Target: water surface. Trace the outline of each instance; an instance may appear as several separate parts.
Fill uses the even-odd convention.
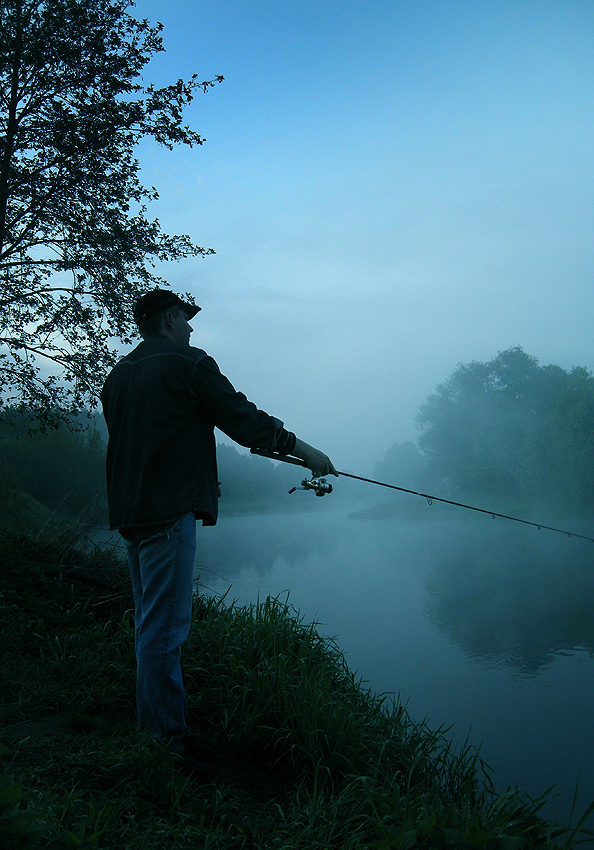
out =
[[[454,509],[429,509],[412,517],[365,521],[349,517],[346,511],[325,506],[305,513],[222,518],[215,528],[199,528],[196,567],[201,590],[244,604],[269,596],[287,598],[308,622],[318,620],[320,633],[335,637],[350,666],[375,691],[397,693],[415,719],[427,718],[431,727],[451,727],[455,741],[481,744],[481,754],[494,770],[497,788],[518,784],[535,798],[555,784],[557,794],[545,808],[545,814],[565,823],[570,810],[576,783],[579,777],[579,814],[594,798],[594,569],[594,546],[587,542],[483,516],[462,515]]]

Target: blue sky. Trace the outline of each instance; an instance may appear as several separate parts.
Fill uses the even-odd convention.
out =
[[[211,353],[236,387],[302,437],[329,453],[338,468],[366,474],[393,443],[416,437],[414,420],[418,407],[461,361],[488,360],[510,345],[521,345],[543,363],[593,368],[594,6],[590,0],[439,0],[356,2],[214,2],[138,0],[132,14],[163,23],[165,51],[146,70],[146,80],[164,83],[196,73],[204,80],[222,73],[226,81],[197,99],[187,113],[188,123],[208,140],[201,147],[170,152],[144,143],[140,151],[143,183],[157,187],[161,199],[150,209],[168,232],[188,233],[200,245],[214,248],[217,255],[166,266],[162,271],[176,290],[192,292],[203,311],[194,321],[193,343]]]

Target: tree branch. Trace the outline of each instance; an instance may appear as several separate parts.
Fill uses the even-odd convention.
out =
[[[25,292],[11,298],[0,300],[0,309],[6,307],[15,302],[24,300],[30,297],[34,297],[55,292],[66,292],[75,295],[83,295],[94,296],[95,292],[84,290],[79,290],[69,287],[51,287]]]

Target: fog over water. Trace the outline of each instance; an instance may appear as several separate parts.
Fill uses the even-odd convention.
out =
[[[578,0],[543,6],[542,2],[414,2],[273,4],[138,0],[135,13],[163,23],[166,52],[155,57],[145,74],[159,86],[197,72],[202,80],[223,73],[226,82],[195,101],[186,118],[208,141],[203,147],[169,152],[147,144],[139,151],[143,181],[161,194],[152,209],[168,232],[183,233],[217,253],[160,269],[175,290],[189,292],[204,309],[195,320],[192,344],[207,350],[238,389],[300,436],[329,454],[338,469],[374,476],[374,465],[395,443],[415,439],[418,408],[460,363],[483,362],[518,344],[543,365],[592,367],[593,166],[591,105],[594,18],[591,5]],[[349,520],[342,493],[354,493],[341,478],[330,498],[293,493],[290,511],[277,516],[222,517],[218,527],[199,530],[197,564],[202,586],[243,602],[283,594],[325,633],[335,635],[350,664],[377,691],[399,691],[414,717],[453,727],[457,739],[480,742],[502,785],[518,782],[536,796],[557,782],[562,796],[548,808],[564,818],[581,771],[580,810],[593,798],[592,544],[434,504],[380,522]],[[587,469],[588,438],[570,466],[564,446],[574,438],[559,425],[551,470]],[[462,470],[474,476],[504,443],[478,422],[471,441],[487,449]],[[529,470],[528,495],[551,492],[549,469],[535,461]],[[399,466],[393,483],[411,486]],[[524,456],[534,457],[530,433]]]
[[[419,405],[460,362],[483,361],[516,344],[545,363],[592,366],[594,126],[591,103],[594,80],[594,16],[591,2],[424,0],[275,3],[265,0],[194,3],[189,0],[136,0],[135,15],[164,23],[164,48],[143,72],[144,79],[163,86],[196,73],[201,80],[224,74],[225,83],[196,98],[185,118],[206,140],[205,145],[171,151],[146,142],[140,148],[141,181],[158,189],[160,199],[148,208],[168,233],[188,233],[197,244],[214,248],[217,254],[159,268],[175,290],[189,291],[203,309],[194,323],[193,344],[208,351],[236,386],[302,438],[326,451],[338,467],[371,475],[374,462],[395,442],[415,438],[414,420]]]
[[[518,784],[535,798],[556,784],[556,794],[543,812],[561,822],[568,818],[576,782],[579,778],[578,813],[594,798],[594,769],[592,765],[594,697],[594,583],[592,543],[443,505],[402,502],[402,512],[382,520],[361,520],[361,504],[348,507],[336,492],[303,513],[297,503],[294,512],[263,516],[223,517],[216,528],[199,529],[196,565],[200,589],[245,604],[273,596],[288,600],[308,622],[318,620],[320,633],[335,637],[349,664],[374,691],[399,694],[415,720],[427,719],[432,728],[451,726],[455,741],[482,744],[483,759],[494,769],[497,789]],[[304,500],[316,499],[310,492],[289,497]],[[584,531],[576,521],[570,529]]]

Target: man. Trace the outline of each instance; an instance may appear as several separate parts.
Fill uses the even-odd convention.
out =
[[[258,409],[221,374],[215,361],[202,350],[190,346],[191,320],[201,308],[166,290],[156,289],[139,298],[133,314],[143,341],[114,367],[102,388],[101,399],[109,433],[107,456],[107,486],[111,528],[118,528],[126,542],[135,606],[135,647],[137,663],[137,707],[140,726],[169,741],[172,752],[181,755],[180,767],[202,781],[211,776],[215,749],[194,739],[186,724],[186,704],[180,665],[181,646],[189,635],[197,518],[206,526],[217,522],[218,501],[215,426],[241,445],[291,455],[302,459],[315,476],[337,473],[329,458],[285,429],[281,421]]]

